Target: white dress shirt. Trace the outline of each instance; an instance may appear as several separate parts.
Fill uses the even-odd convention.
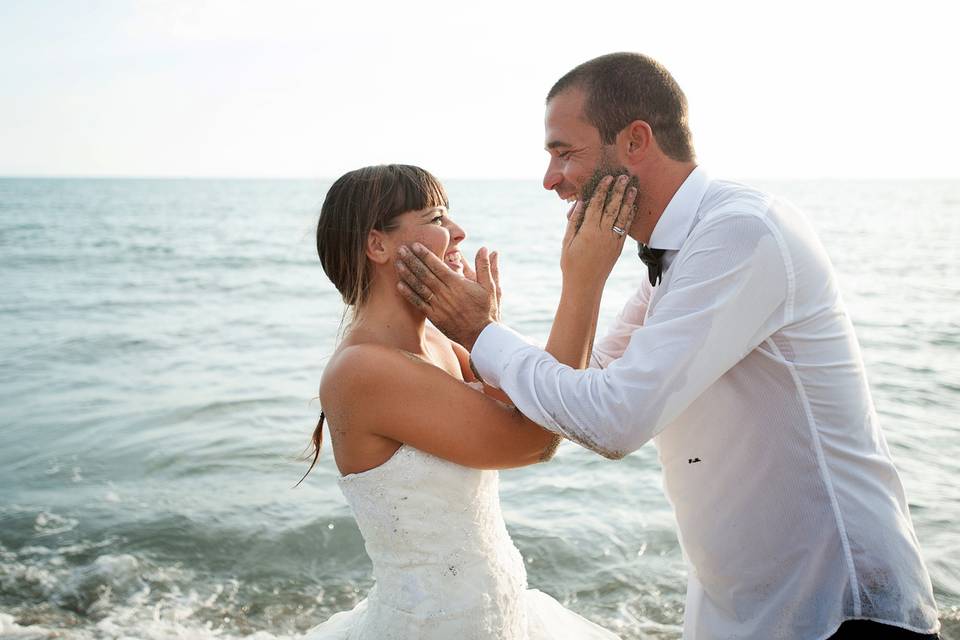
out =
[[[483,330],[472,351],[473,362],[486,382],[501,387],[529,419],[609,458],[621,458],[653,438],[663,468],[665,492],[676,513],[680,541],[689,569],[684,638],[691,640],[742,638],[822,639],[830,636],[845,619],[868,619],[929,634],[939,627],[930,579],[921,559],[904,492],[878,424],[854,330],[841,299],[828,255],[803,216],[790,205],[752,188],[711,179],[697,167],[677,191],[653,231],[650,246],[666,250],[663,280],[654,288],[645,280],[592,353],[592,369],[575,371],[502,325],[492,324]]]

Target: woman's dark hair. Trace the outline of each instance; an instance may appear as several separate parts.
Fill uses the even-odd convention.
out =
[[[321,209],[316,232],[317,253],[324,271],[341,295],[345,304],[355,310],[366,302],[370,290],[372,267],[366,257],[366,243],[371,230],[389,231],[395,228],[395,218],[404,213],[438,206],[449,207],[448,197],[442,184],[426,170],[412,165],[391,164],[366,167],[348,172],[335,181],[328,190]],[[322,431],[325,415],[322,411],[312,437],[312,461],[301,482],[317,463],[322,442]]]

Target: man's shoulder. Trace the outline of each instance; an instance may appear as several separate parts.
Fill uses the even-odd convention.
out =
[[[737,239],[744,240],[747,236],[756,237],[779,234],[776,216],[772,214],[776,201],[774,197],[765,191],[740,183],[730,181],[712,180],[704,195],[694,227],[691,231],[691,238],[713,238],[717,235],[733,234]]]
[[[774,201],[774,197],[765,191],[748,185],[732,181],[720,180],[712,180],[703,198],[700,209],[700,220],[717,217],[749,215],[754,216],[766,217]]]

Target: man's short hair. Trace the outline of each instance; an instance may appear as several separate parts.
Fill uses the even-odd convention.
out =
[[[688,120],[688,110],[686,97],[670,73],[658,62],[643,54],[622,52],[604,55],[582,63],[567,73],[554,84],[547,96],[546,103],[568,88],[581,88],[586,94],[584,111],[587,119],[598,130],[603,144],[613,144],[618,133],[635,120],[641,120],[649,124],[660,148],[669,157],[678,161],[692,161],[695,157]]]

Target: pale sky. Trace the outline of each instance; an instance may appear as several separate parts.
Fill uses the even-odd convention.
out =
[[[443,178],[540,178],[547,160],[543,148],[543,98],[553,81],[578,63],[604,53],[625,50],[644,52],[666,64],[688,96],[697,157],[714,175],[737,178],[881,178],[960,177],[956,149],[960,141],[960,55],[953,2],[800,1],[628,2],[362,2],[199,0],[131,1],[0,0],[0,175],[296,177],[334,177],[359,166],[384,162],[418,163]]]

